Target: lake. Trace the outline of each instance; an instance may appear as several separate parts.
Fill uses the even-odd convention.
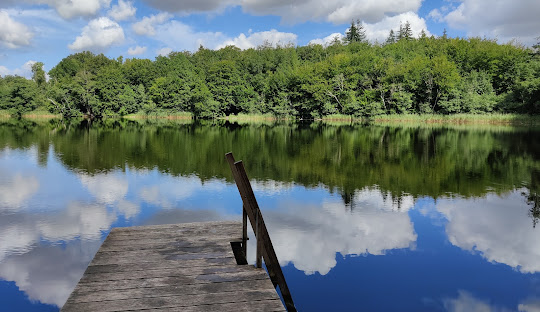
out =
[[[218,220],[241,220],[242,203],[224,156],[229,151],[244,162],[298,311],[536,311],[540,309],[540,129],[503,126],[449,126],[433,125],[409,126],[312,123],[277,123],[243,124],[224,122],[106,120],[91,124],[79,121],[37,121],[0,119],[0,311],[57,311],[64,303],[112,227]],[[248,246],[248,257],[253,264],[255,248],[253,238]]]

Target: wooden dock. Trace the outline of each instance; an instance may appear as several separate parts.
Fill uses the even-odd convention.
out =
[[[90,311],[278,311],[297,312],[295,306],[242,161],[236,162],[231,152],[226,157],[242,200],[242,222],[211,222],[123,228],[112,229],[61,311]],[[246,257],[248,220],[256,237],[256,266],[247,265]],[[277,286],[282,296],[286,311],[276,291]],[[268,273],[262,267],[263,259]]]
[[[136,311],[140,310],[163,311],[286,311],[266,270],[249,265],[239,265],[233,246],[237,254],[241,247],[243,227],[242,222],[226,221],[181,224],[173,225],[114,228],[107,237],[64,306],[61,311]]]

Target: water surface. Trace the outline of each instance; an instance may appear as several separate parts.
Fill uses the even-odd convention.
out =
[[[107,121],[92,124],[54,120],[46,122],[0,120],[0,311],[57,311],[64,303],[112,227],[217,220],[241,220],[241,201],[223,155],[229,151],[244,161],[296,305],[300,311],[459,311],[488,310],[533,311],[540,308],[540,235],[536,227],[540,213],[538,198],[540,187],[540,150],[538,129],[505,127],[409,126],[303,124],[250,124],[171,122]],[[248,255],[253,263],[255,246],[248,245]]]

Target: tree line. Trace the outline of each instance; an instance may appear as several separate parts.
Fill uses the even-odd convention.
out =
[[[166,56],[157,56],[155,60],[131,58],[109,58],[102,54],[83,52],[67,56],[46,74],[40,61],[32,66],[33,79],[14,76],[0,77],[0,108],[17,115],[40,108],[68,117],[84,114],[90,116],[118,116],[137,113],[141,114],[191,112],[196,118],[210,118],[234,114],[268,114],[308,119],[337,114],[365,117],[384,114],[433,113],[441,114],[502,112],[540,114],[540,48],[538,44],[528,48],[513,43],[499,44],[494,40],[478,38],[455,38],[427,36],[423,31],[418,38],[413,37],[409,23],[403,24],[398,32],[391,31],[385,43],[368,43],[361,21],[353,22],[342,40],[335,40],[327,46],[318,45],[296,46],[289,45],[272,47],[269,43],[246,51],[230,45],[217,51],[201,47],[195,52],[173,52]]]

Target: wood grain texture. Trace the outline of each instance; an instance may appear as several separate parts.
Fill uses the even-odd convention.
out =
[[[62,309],[62,311],[219,311],[286,311],[266,271],[249,265],[237,265],[230,242],[242,241],[242,222],[224,221],[141,227],[119,228],[112,229]]]

